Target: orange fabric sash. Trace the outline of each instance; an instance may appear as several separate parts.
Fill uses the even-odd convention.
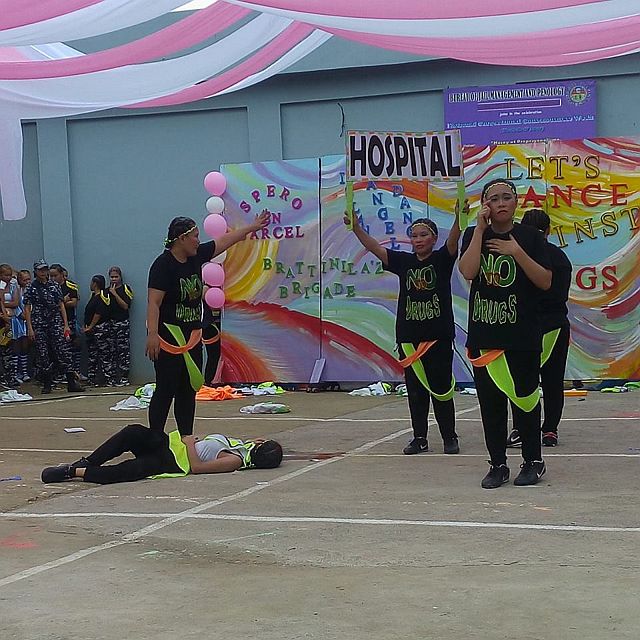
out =
[[[399,364],[404,368],[408,368],[430,349],[437,341],[435,339],[434,341],[420,342],[416,350],[412,355],[408,356],[403,359],[399,360]]]
[[[217,332],[216,335],[211,338],[208,339],[202,338],[202,343],[205,345],[210,345],[220,340],[220,333],[219,328],[215,327]]]
[[[487,351],[485,354],[481,355],[476,358],[472,358],[468,349],[467,350],[467,357],[470,362],[473,366],[478,368],[486,366],[501,356],[505,351],[496,349]]]
[[[161,338],[159,340],[160,344],[160,348],[164,351],[173,355],[178,355],[186,353],[195,347],[202,339],[202,329],[194,329],[191,333],[188,341],[185,345],[181,347],[170,343]]]

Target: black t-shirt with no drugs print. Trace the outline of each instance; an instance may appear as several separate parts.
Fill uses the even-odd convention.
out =
[[[451,276],[456,257],[450,255],[445,244],[439,249],[432,252],[427,259],[421,260],[413,253],[387,250],[388,264],[384,269],[399,276],[399,292],[396,322],[396,338],[398,343],[407,342],[414,343],[424,341],[441,339],[452,340],[455,334],[452,308],[451,289]]]
[[[187,341],[192,330],[201,328],[203,283],[201,276],[202,266],[213,257],[215,250],[215,241],[210,241],[199,246],[197,255],[190,257],[183,263],[178,261],[168,249],[156,258],[149,271],[148,287],[165,292],[160,308],[160,313],[158,331],[160,336],[173,344],[175,342],[165,324],[176,325],[182,329],[185,338]]]
[[[533,227],[515,224],[510,233],[497,233],[489,226],[483,234],[480,269],[471,284],[468,312],[468,334],[466,346],[470,349],[500,349],[522,351],[540,351],[542,334],[539,313],[539,302],[542,291],[533,284],[512,256],[489,252],[485,242],[491,239],[508,240],[510,234],[530,258],[545,268],[550,268],[550,261],[546,244],[541,233]],[[464,232],[461,255],[465,253],[471,241],[475,227],[470,227]]]

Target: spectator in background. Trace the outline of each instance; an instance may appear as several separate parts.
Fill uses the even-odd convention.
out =
[[[0,357],[2,361],[3,372],[2,383],[9,388],[17,386],[22,382],[17,380],[17,355],[15,349],[14,325],[13,321],[17,313],[21,313],[20,304],[20,293],[18,284],[11,266],[5,263],[0,265],[0,279],[4,286],[2,290],[2,305],[0,314],[2,322],[2,333],[0,341]]]
[[[95,274],[90,282],[91,296],[85,307],[83,332],[86,338],[88,353],[88,381],[94,386],[114,386],[113,367],[113,348],[110,324],[110,310],[111,302],[109,296],[105,291],[106,283],[104,276]]]
[[[130,308],[133,297],[133,290],[123,281],[121,268],[113,265],[109,270],[110,286],[108,293],[110,300],[110,309],[112,340],[113,345],[112,354],[113,358],[112,367],[114,374],[114,382],[116,386],[129,386],[130,350]]]
[[[77,319],[77,307],[79,303],[79,288],[77,284],[68,279],[67,272],[60,264],[55,263],[50,266],[50,278],[60,286],[63,294],[63,302],[65,306],[70,332],[70,348],[71,352],[73,369],[76,374],[80,373],[81,345],[81,334],[79,325]]]
[[[34,272],[35,280],[27,286],[24,295],[24,306],[28,337],[36,342],[36,358],[42,377],[43,385],[42,394],[51,393],[54,369],[56,365],[64,372],[67,382],[67,391],[72,392],[83,391],[73,373],[69,343],[70,333],[62,291],[59,285],[49,279],[49,265],[44,259],[34,263]]]
[[[17,282],[19,290],[19,304],[12,320],[12,330],[17,361],[17,370],[16,379],[22,383],[30,381],[31,377],[29,373],[29,352],[31,344],[27,335],[27,327],[24,312],[24,293],[26,288],[31,282],[31,273],[27,270],[21,270],[17,272]]]

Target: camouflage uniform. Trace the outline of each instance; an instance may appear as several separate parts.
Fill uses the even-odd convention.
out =
[[[51,377],[55,362],[63,373],[68,374],[72,372],[71,357],[69,343],[64,337],[62,317],[60,311],[59,306],[63,299],[62,291],[59,285],[53,281],[41,282],[35,279],[26,289],[24,293],[24,304],[31,304],[31,323],[35,336],[35,343],[36,361],[39,371],[45,382]]]
[[[90,325],[95,314],[100,315],[100,320],[91,331],[85,333],[88,352],[88,378],[92,384],[98,385],[102,382],[110,386],[115,384],[113,361],[113,341],[110,323],[110,298],[104,291],[94,292],[85,309],[85,327]]]
[[[111,328],[112,340],[112,365],[115,384],[124,385],[129,385],[130,353],[130,327],[129,312],[134,293],[128,285],[124,284],[116,288],[117,295],[128,304],[128,309],[123,309],[109,292],[110,304]]]

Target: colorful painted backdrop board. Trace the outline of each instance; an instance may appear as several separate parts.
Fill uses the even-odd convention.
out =
[[[401,380],[402,373],[396,362],[394,328],[398,278],[382,271],[377,260],[366,253],[342,221],[345,204],[345,160],[342,155],[309,160],[225,166],[221,169],[227,177],[226,209],[231,225],[240,224],[265,208],[278,214],[269,226],[268,237],[251,239],[230,251],[226,264],[228,304],[223,322],[223,351],[228,362],[225,381],[254,381],[275,378],[284,382],[308,382],[316,358],[326,358],[323,380],[346,381]],[[465,192],[471,203],[470,224],[474,224],[482,185],[491,178],[508,177],[516,183],[520,197],[518,214],[531,207],[546,208],[554,225],[550,240],[565,249],[574,266],[569,305],[572,335],[566,378],[640,378],[640,139],[624,138],[464,147]],[[389,248],[409,249],[406,228],[413,218],[426,215],[435,221],[440,229],[439,247],[451,226],[457,190],[455,183],[360,183],[354,185],[354,205],[368,231]],[[466,336],[468,285],[454,268],[452,286],[456,334],[454,372],[459,382],[471,381],[471,370],[463,355]]]
[[[224,264],[226,274],[225,291],[227,301],[222,320],[222,352],[225,363],[223,377],[225,381],[308,381],[316,359],[320,358],[321,335],[318,260],[320,252],[318,186],[318,158],[293,161],[224,165],[220,169],[227,179],[227,189],[224,195],[226,216],[231,228],[246,224],[265,209],[270,213],[270,222],[265,230],[253,234],[230,250]]]

